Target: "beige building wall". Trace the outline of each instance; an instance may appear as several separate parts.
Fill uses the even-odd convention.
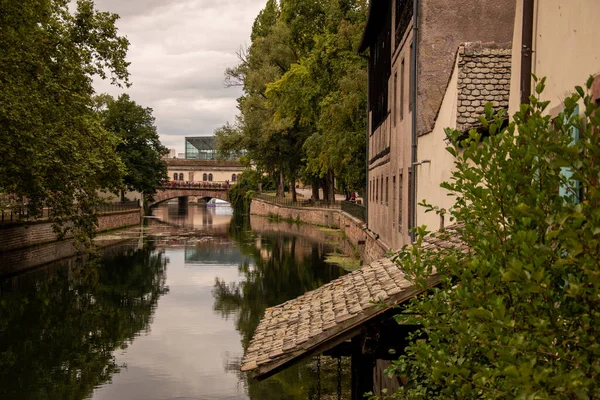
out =
[[[454,205],[454,197],[448,196],[448,191],[440,187],[441,182],[450,180],[452,170],[454,166],[454,158],[446,149],[446,137],[445,128],[456,128],[457,124],[458,72],[458,67],[455,62],[455,66],[442,102],[436,122],[430,134],[419,137],[417,162],[420,164],[415,167],[417,174],[417,191],[416,195],[417,203],[421,203],[423,200],[432,205],[448,210]],[[424,207],[418,206],[416,222],[417,226],[426,225],[428,230],[435,231],[440,228],[440,217],[432,212],[426,213]]]
[[[179,178],[179,174],[183,174],[183,181],[192,182],[203,182],[203,174],[212,174],[213,176],[212,182],[224,182],[227,180],[232,184],[232,176],[234,173],[237,177],[244,169],[240,167],[235,169],[231,168],[224,170],[215,168],[203,170],[196,170],[192,171],[181,167],[177,168],[169,168],[168,170],[169,178],[172,182],[174,179],[174,174],[177,173]]]
[[[599,36],[600,0],[536,0],[534,7],[533,40],[533,58],[532,71],[536,76],[548,78],[542,100],[552,101],[549,110],[560,108],[565,97],[573,92],[576,85],[584,86],[585,82],[590,75],[600,74],[600,48],[598,44]],[[517,7],[513,40],[513,76],[511,84],[511,97],[510,108],[511,114],[518,110],[520,99],[520,83],[522,16],[523,0],[517,0]]]

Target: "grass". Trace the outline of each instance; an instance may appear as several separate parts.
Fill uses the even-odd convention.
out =
[[[336,253],[328,253],[325,257],[325,262],[339,266],[345,270],[350,272],[359,269],[361,266],[361,261],[351,256],[347,256],[342,254]]]

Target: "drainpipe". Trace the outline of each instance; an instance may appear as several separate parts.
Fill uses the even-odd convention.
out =
[[[416,224],[416,184],[417,180],[416,178],[417,148],[418,144],[417,127],[417,56],[418,34],[419,30],[418,21],[418,13],[419,1],[415,0],[413,2],[413,35],[412,39],[413,43],[413,48],[411,56],[412,69],[413,73],[411,79],[411,84],[412,88],[411,92],[413,109],[412,107],[412,140],[411,163],[411,193],[409,193],[412,209],[409,210],[410,216],[410,226],[414,228]],[[410,233],[411,241],[415,241],[415,236],[413,232]]]
[[[523,0],[522,36],[521,72],[520,81],[520,86],[521,96],[520,100],[521,104],[529,104],[529,98],[531,94],[532,54],[534,9],[534,0]]]

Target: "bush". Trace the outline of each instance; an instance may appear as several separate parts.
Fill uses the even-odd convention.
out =
[[[418,228],[416,245],[404,248],[395,258],[413,282],[425,290],[425,279],[437,269],[442,282],[435,288],[412,300],[405,312],[397,317],[399,323],[413,323],[422,326],[416,335],[427,340],[415,340],[387,372],[402,376],[407,384],[394,396],[405,399],[600,399],[600,213],[600,139],[600,110],[581,86],[564,101],[565,109],[555,119],[544,113],[550,103],[539,100],[545,81],[535,79],[537,97],[532,96],[530,105],[523,105],[506,128],[502,113],[493,114],[490,105],[481,121],[490,134],[486,137],[472,130],[465,140],[458,131],[447,131],[453,143],[447,149],[456,159],[451,181],[443,184],[456,198],[455,207],[450,211],[451,219],[458,224],[456,230],[446,230],[441,236],[457,235],[472,251],[465,254],[458,249],[424,250],[418,246],[427,232],[424,227]],[[430,211],[444,212],[423,202]],[[583,105],[580,117],[578,103]]]
[[[258,191],[262,176],[258,171],[248,169],[238,175],[238,179],[236,184],[231,186],[227,193],[230,202],[235,213],[242,214],[249,212],[250,203],[254,194]]]

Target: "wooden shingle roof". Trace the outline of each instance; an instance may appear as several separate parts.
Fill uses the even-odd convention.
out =
[[[421,292],[420,290],[407,280],[399,265],[388,259],[381,259],[364,266],[358,270],[334,280],[316,289],[287,302],[267,309],[255,332],[241,365],[241,371],[254,371],[257,378],[262,379],[305,357],[323,352],[353,336],[364,323]],[[427,237],[422,246],[437,248],[456,246],[462,246],[460,242],[452,240],[442,240],[435,237]],[[433,287],[439,280],[439,276],[433,274],[429,279],[429,285]]]

